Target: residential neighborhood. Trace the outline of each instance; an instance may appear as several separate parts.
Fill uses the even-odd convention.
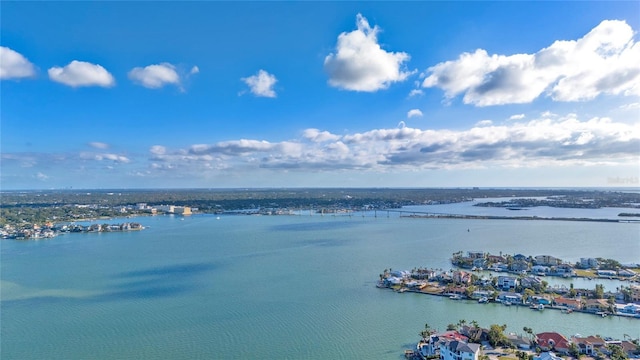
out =
[[[424,330],[420,332],[421,338],[415,348],[405,350],[405,357],[409,359],[470,360],[558,360],[568,358],[601,359],[611,359],[616,360],[640,358],[640,346],[639,339],[632,339],[628,336],[621,340],[595,335],[584,336],[576,335],[568,338],[557,332],[551,331],[536,333],[530,328],[526,327],[522,328],[523,336],[512,332],[505,333],[506,325],[491,325],[489,329],[480,327],[474,320],[468,326],[466,321],[461,320],[456,324],[450,324],[445,332],[431,329],[427,323]]]
[[[598,258],[583,258],[579,262],[572,264],[549,255],[526,256],[521,254],[511,255],[500,254],[496,255],[480,252],[469,251],[465,254],[460,251],[453,254],[451,261],[456,268],[448,270],[419,267],[411,270],[398,270],[386,269],[379,276],[378,287],[392,289],[399,292],[410,292],[446,296],[453,300],[467,299],[476,300],[480,303],[497,302],[509,306],[527,306],[534,310],[555,309],[567,313],[575,311],[589,313],[604,317],[611,315],[640,318],[640,268],[623,266],[615,260]],[[545,280],[547,276],[567,279],[576,278],[595,279],[593,288],[575,288],[572,282],[569,286],[552,286]],[[598,279],[621,281],[614,291],[610,290],[606,291]]]

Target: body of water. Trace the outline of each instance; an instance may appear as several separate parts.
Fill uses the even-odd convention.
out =
[[[400,293],[374,287],[379,274],[386,268],[407,269],[420,266],[449,269],[451,253],[461,250],[531,254],[548,254],[572,261],[585,257],[615,258],[623,263],[640,262],[640,224],[554,221],[419,219],[379,216],[201,216],[184,217],[162,216],[110,221],[138,221],[148,228],[140,232],[63,235],[46,241],[1,241],[1,353],[3,359],[172,358],[259,359],[399,359],[404,349],[414,345],[425,323],[441,330],[461,319],[478,321],[480,325],[507,324],[507,331],[521,333],[525,325],[537,332],[556,330],[564,334],[597,334],[621,338],[626,334],[640,338],[640,320],[551,311],[536,312],[523,307],[507,307],[494,304],[485,305],[420,294]]]

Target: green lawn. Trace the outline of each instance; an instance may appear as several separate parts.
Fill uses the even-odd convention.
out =
[[[596,277],[596,275],[593,270],[586,270],[580,269],[576,269],[574,270],[579,277],[583,277],[594,278]]]

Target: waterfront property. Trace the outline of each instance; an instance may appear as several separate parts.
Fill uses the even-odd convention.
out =
[[[539,348],[543,351],[554,351],[558,353],[565,354],[569,354],[569,340],[562,335],[556,332],[545,332],[536,334],[537,344]]]
[[[480,351],[480,345],[466,342],[461,340],[446,340],[440,343],[440,360],[478,360],[478,356]]]

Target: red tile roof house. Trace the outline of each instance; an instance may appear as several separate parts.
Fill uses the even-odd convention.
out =
[[[544,351],[549,351],[554,350],[559,353],[568,354],[569,350],[569,342],[567,338],[560,334],[555,332],[545,332],[536,334],[536,340],[539,347]]]
[[[582,305],[580,299],[573,299],[561,297],[559,297],[554,299],[555,304],[558,306],[564,306],[570,309],[581,309]]]

